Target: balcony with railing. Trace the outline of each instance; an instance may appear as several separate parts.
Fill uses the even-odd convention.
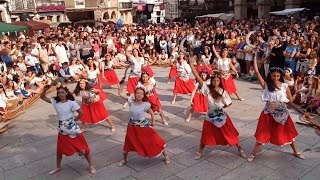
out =
[[[19,11],[23,12],[28,11],[38,11],[42,12],[53,11],[64,11],[65,9],[65,5],[64,1],[54,0],[55,1],[51,0],[12,0],[11,3],[12,12],[13,11]]]
[[[34,11],[36,10],[35,1],[33,0],[12,0],[11,3],[12,12],[13,11]]]
[[[36,0],[36,7],[38,11],[64,11],[66,9],[65,6],[65,2],[63,1],[58,1],[54,0],[56,1],[48,0]]]
[[[118,7],[120,9],[131,9],[132,7],[132,2],[119,2]]]

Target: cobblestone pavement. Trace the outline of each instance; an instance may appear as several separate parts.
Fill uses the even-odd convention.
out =
[[[155,129],[167,143],[167,150],[172,162],[170,165],[165,165],[162,157],[150,159],[140,157],[134,153],[129,153],[128,164],[122,167],[116,166],[122,157],[122,149],[129,115],[128,108],[122,109],[123,100],[118,97],[116,87],[104,89],[108,96],[105,104],[118,130],[112,134],[106,122],[96,125],[88,126],[85,136],[92,151],[92,156],[97,172],[93,175],[89,174],[87,164],[84,158],[77,155],[63,158],[62,171],[52,176],[48,175],[49,171],[55,167],[55,158],[57,135],[57,129],[56,113],[51,105],[40,100],[36,103],[21,116],[12,122],[16,126],[0,136],[0,144],[9,144],[0,150],[0,179],[16,180],[23,179],[45,180],[50,179],[66,180],[79,179],[98,179],[115,180],[120,179],[133,180],[137,179],[146,180],[153,180],[164,179],[171,180],[182,179],[186,180],[237,179],[245,180],[250,179],[284,179],[288,180],[299,179],[318,179],[320,175],[320,139],[313,129],[295,124],[299,134],[296,140],[298,148],[303,151],[307,159],[303,161],[293,156],[290,146],[280,147],[267,144],[253,162],[248,162],[237,154],[237,147],[219,146],[206,148],[204,158],[200,160],[194,160],[194,155],[198,148],[204,115],[200,114],[195,114],[193,119],[188,123],[184,121],[187,107],[189,103],[189,96],[184,95],[178,97],[175,105],[171,105],[173,84],[166,85],[169,68],[153,67],[157,82],[157,91],[162,102],[164,113],[168,118],[169,127],[165,127],[159,120],[161,118],[157,115],[157,123]],[[242,102],[234,100],[232,106],[227,111],[240,134],[240,142],[248,156],[256,142],[253,136],[257,125],[257,119],[263,108],[261,97],[262,90],[258,84],[236,80],[236,84],[240,93],[246,100]],[[293,120],[298,121],[301,117],[295,112],[290,110]],[[118,70],[118,74],[121,78],[124,70]]]

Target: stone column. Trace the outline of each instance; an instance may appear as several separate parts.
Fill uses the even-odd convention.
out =
[[[238,19],[247,18],[247,9],[246,0],[234,0],[234,9],[235,19]]]
[[[301,4],[302,4],[301,0],[285,0],[285,7],[286,9],[295,8],[300,8]]]
[[[269,14],[271,6],[271,4],[270,0],[257,0],[256,5],[257,3],[258,9],[258,18],[261,19],[264,15],[264,17],[269,18]]]

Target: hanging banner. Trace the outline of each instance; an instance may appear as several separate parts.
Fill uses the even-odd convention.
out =
[[[165,9],[165,5],[166,4],[162,3],[159,5],[160,9],[160,10],[164,10]]]
[[[143,12],[144,10],[145,12],[145,4],[137,4],[137,11]]]

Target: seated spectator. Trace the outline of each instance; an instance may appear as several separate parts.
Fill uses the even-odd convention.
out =
[[[64,78],[65,81],[71,82],[71,81],[76,79],[76,77],[74,73],[69,67],[68,62],[64,62],[62,65],[62,66],[59,71],[60,77]]]
[[[25,63],[24,64],[24,60],[22,56],[20,56],[17,58],[17,62],[18,61],[16,65],[18,66],[20,71],[25,74],[26,74],[27,70],[27,67]]]
[[[251,81],[257,80],[257,75],[256,77],[255,72],[253,66],[250,66],[248,73],[249,74],[244,75],[243,79]]]
[[[283,80],[284,78],[284,83],[287,83],[290,90],[291,94],[294,94],[294,78],[292,73],[292,69],[288,68],[287,68],[284,75]]]
[[[316,67],[318,59],[317,58],[317,53],[316,51],[312,51],[310,54],[310,59],[308,59],[307,68],[307,74],[312,75],[316,75]]]

